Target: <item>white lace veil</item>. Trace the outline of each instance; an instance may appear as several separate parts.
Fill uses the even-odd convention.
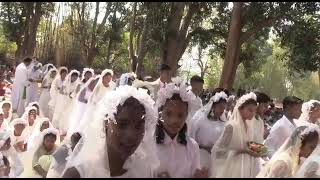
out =
[[[249,92],[251,93],[246,94],[239,98],[236,104],[233,112],[230,119],[226,124],[226,126],[231,125],[233,128],[232,136],[230,142],[226,145],[223,133],[219,138],[213,147],[211,151],[211,158],[213,164],[219,164],[221,171],[217,171],[216,165],[210,170],[211,176],[215,177],[216,176],[220,177],[219,173],[226,174],[230,170],[229,167],[232,162],[228,162],[236,158],[235,152],[231,151],[234,148],[245,148],[250,138],[250,134],[251,130],[249,128],[246,130],[244,122],[240,114],[239,108],[247,101],[251,99],[256,100],[256,96],[254,92]],[[241,169],[237,169],[238,173],[241,177],[245,177],[245,173],[247,170],[244,164],[243,166],[242,164]],[[236,159],[241,162],[249,162],[248,157],[241,154]],[[220,154],[225,154],[224,156],[220,156]]]
[[[51,82],[55,79],[50,77],[51,73],[55,71],[57,73],[56,76],[58,75],[57,69],[55,67],[51,69],[46,73],[45,74],[45,75],[43,79],[43,81],[46,80],[48,84],[49,79],[50,80],[51,78]]]
[[[57,69],[56,68],[53,64],[49,63],[47,64],[45,64],[42,68],[43,74],[45,77],[48,73],[49,71],[50,73],[51,68],[48,72],[49,65],[50,66],[54,67],[53,68],[53,69]]]
[[[76,70],[71,70],[66,77],[66,80],[64,81],[65,89],[66,87],[65,92],[66,94],[67,92],[67,95],[75,90],[80,83],[80,77],[79,79],[80,73],[80,72]],[[71,78],[72,74],[74,74],[75,72],[78,76],[77,79],[73,82],[71,82]]]
[[[60,144],[58,142],[59,131],[56,129],[52,127],[53,128],[49,128],[44,130],[40,133],[39,139],[35,142],[34,151],[38,150],[42,144],[43,144],[45,135],[50,134],[50,133],[56,135],[57,138],[55,143],[56,145]]]
[[[311,111],[315,104],[316,104],[320,105],[320,101],[314,100],[310,100],[310,101],[303,103],[302,107],[301,111],[302,109],[302,112],[298,120],[299,121],[305,121],[309,122],[309,115]]]
[[[315,175],[316,175],[318,179],[320,176],[320,167],[319,169],[320,163],[320,146],[318,143],[318,145],[314,151],[312,153],[303,163],[300,167],[296,174],[295,175],[296,178],[311,178],[307,176],[306,176],[309,172],[316,171]]]
[[[3,106],[3,105],[7,103],[10,104],[9,114],[8,118],[4,119],[8,121],[8,124],[12,119],[12,105],[11,101],[7,100],[5,100],[0,103],[1,107],[1,111]]]
[[[89,72],[92,74],[92,78],[94,75],[94,69],[88,68],[84,68],[82,73],[81,80],[82,82],[84,80],[85,76],[86,73]]]
[[[89,98],[88,103],[91,104],[95,104],[100,100],[99,98],[99,94],[102,92],[100,92],[102,89],[104,85],[103,86],[102,80],[103,82],[103,77],[108,73],[110,73],[112,77],[113,75],[113,71],[109,69],[104,69],[106,70],[103,70],[99,79],[94,89],[91,97]],[[109,88],[113,89],[115,86],[114,82],[112,80],[109,85]]]
[[[129,78],[131,78],[135,79],[136,78],[136,74],[132,72],[133,73],[125,73],[121,75],[119,82],[119,86],[127,85],[128,83]]]
[[[116,91],[109,92],[99,103],[96,111],[96,115],[92,120],[85,132],[83,137],[79,142],[74,150],[74,152],[66,166],[66,170],[70,167],[76,167],[80,165],[86,164],[94,159],[94,167],[91,169],[86,167],[85,172],[79,173],[83,176],[88,177],[110,177],[108,156],[107,154],[104,124],[106,120],[116,123],[115,119],[115,115],[118,105],[122,105],[128,97],[135,97],[145,108],[146,113],[145,116],[145,133],[142,141],[132,156],[131,154],[129,164],[126,162],[124,166],[129,172],[131,168],[136,168],[132,171],[136,173],[145,173],[146,169],[150,168],[154,170],[158,168],[159,163],[156,152],[156,147],[153,135],[157,121],[157,113],[154,107],[154,102],[144,89],[137,89],[131,86],[126,85],[117,88]],[[96,174],[98,172],[104,172],[100,176]]]
[[[257,176],[258,177],[274,177],[275,175],[270,172],[270,169],[274,166],[277,161],[281,160],[287,163],[291,164],[286,166],[291,167],[292,167],[292,169],[288,169],[292,172],[287,174],[295,174],[298,169],[299,156],[301,145],[302,145],[303,137],[311,132],[315,132],[313,131],[319,132],[317,126],[315,125],[311,125],[309,126],[303,126],[297,127],[290,137],[288,137],[281,147],[280,147],[272,157],[263,168]]]
[[[49,102],[49,107],[50,105],[53,109],[54,108],[56,101],[55,101],[57,97],[57,93],[58,93],[56,85],[57,85],[56,82],[61,80],[61,76],[60,74],[63,69],[67,71],[68,73],[68,69],[67,68],[63,66],[64,67],[60,67],[58,70],[58,73],[57,74],[52,82],[52,84],[50,90],[50,96],[51,98]]]
[[[35,110],[37,113],[37,108],[33,106],[27,106],[25,109],[25,111],[21,117],[22,118],[28,121],[29,112],[32,110]],[[36,119],[37,119],[38,119],[38,115],[36,115]],[[35,124],[36,122],[36,121],[35,119]]]

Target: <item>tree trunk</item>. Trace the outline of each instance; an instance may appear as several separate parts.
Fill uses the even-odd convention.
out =
[[[241,45],[240,44],[241,33],[242,25],[241,15],[242,11],[242,6],[243,2],[234,2],[233,10],[231,19],[231,23],[227,42],[227,46],[225,58],[223,68],[219,85],[219,87],[224,88],[230,89],[232,88],[232,84],[234,80],[235,74],[236,72],[237,62],[239,58]]]
[[[318,73],[319,83],[319,87],[320,85],[320,69],[318,69]]]
[[[135,29],[135,25],[134,27],[136,16],[136,12],[137,2],[134,2],[133,7],[133,11],[132,9],[133,13],[130,21],[130,26],[129,43],[129,53],[131,68],[131,69],[134,73],[136,70],[137,59],[134,52],[133,41]]]

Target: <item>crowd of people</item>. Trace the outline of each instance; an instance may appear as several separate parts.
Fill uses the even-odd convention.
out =
[[[314,100],[304,101],[294,96],[285,97],[282,102],[274,102],[267,94],[258,91],[248,92],[242,90],[237,93],[219,87],[210,92],[203,90],[204,80],[195,74],[188,83],[181,77],[172,77],[171,67],[163,63],[160,68],[160,77],[152,82],[149,77],[138,79],[134,73],[125,73],[116,79],[112,70],[106,69],[100,72],[86,67],[81,72],[65,67],[56,67],[52,64],[43,65],[35,59],[27,57],[15,69],[14,78],[8,80],[1,74],[0,143],[0,176],[9,178],[26,177],[59,178],[119,177],[134,178],[140,177],[183,178],[202,178],[217,177],[244,178],[267,177],[319,177],[320,149],[319,141],[320,125],[320,101]]]

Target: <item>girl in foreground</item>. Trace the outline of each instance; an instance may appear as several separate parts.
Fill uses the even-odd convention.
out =
[[[85,133],[83,145],[78,145],[74,151],[77,155],[71,158],[65,167],[67,167],[63,177],[68,178],[80,178],[125,177],[129,178],[140,177],[154,177],[154,172],[158,165],[158,161],[155,148],[155,143],[152,135],[155,129],[157,114],[153,107],[154,102],[150,97],[145,90],[141,89],[137,90],[136,88],[129,86],[122,86],[117,89],[108,93],[98,105],[97,115],[89,125]],[[77,147],[81,147],[78,154]]]
[[[177,87],[173,83],[168,85],[164,88],[161,88],[158,93],[157,106],[159,113],[159,119],[155,133],[156,139],[158,156],[160,161],[160,167],[157,173],[158,177],[186,178],[197,177],[207,177],[208,170],[204,169],[200,170],[200,157],[198,144],[191,138],[187,134],[187,126],[186,121],[188,114],[188,104],[191,103],[191,99],[187,92],[185,87]]]
[[[302,160],[309,157],[316,147],[318,143],[319,139],[318,128],[313,126],[301,126],[297,128],[292,134],[285,142],[280,148],[273,156],[271,159],[260,172],[257,177],[266,178],[289,178],[294,177],[297,172],[298,172],[300,167],[302,163]]]

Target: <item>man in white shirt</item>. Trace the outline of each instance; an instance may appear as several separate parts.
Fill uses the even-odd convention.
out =
[[[294,119],[298,119],[300,117],[301,113],[301,109],[303,101],[300,99],[294,96],[289,96],[284,98],[283,103],[284,114],[282,118],[277,121],[273,126],[270,131],[270,133],[265,142],[265,144],[268,148],[270,152],[269,151],[269,156],[271,159],[271,157],[281,146],[285,141],[292,133],[295,130],[296,126],[294,122]]]
[[[156,81],[152,82],[151,83],[152,86],[154,91],[153,90],[153,95],[155,102],[157,98],[157,94],[160,89],[161,88],[165,87],[166,84],[172,82],[172,75],[171,68],[170,66],[166,64],[162,64],[160,68],[160,79],[159,77]]]
[[[190,79],[191,88],[192,89],[188,91],[188,95],[190,96],[192,100],[192,104],[189,104],[188,109],[187,125],[190,127],[192,122],[191,121],[191,120],[194,115],[203,105],[202,106],[202,101],[200,97],[200,95],[203,90],[203,88],[204,80],[200,77],[196,75]],[[189,128],[188,127],[188,132],[189,132]]]

